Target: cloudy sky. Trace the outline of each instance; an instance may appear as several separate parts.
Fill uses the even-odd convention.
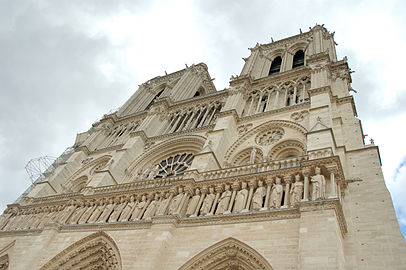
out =
[[[299,33],[299,28],[306,31],[317,23],[324,24],[331,31],[335,31],[338,58],[348,56],[350,67],[357,72],[352,74],[357,109],[368,141],[372,137],[380,149],[386,183],[391,193],[402,230],[406,234],[406,169],[406,140],[404,136],[406,129],[406,87],[403,83],[406,41],[406,6],[404,1],[362,1],[247,1],[225,0],[177,1],[41,0],[36,1],[20,0],[0,0],[0,212],[15,200],[31,183],[24,169],[30,159],[46,155],[59,156],[66,147],[73,145],[76,134],[85,131],[105,113],[123,104],[140,84],[153,77],[182,69],[187,64],[206,62],[218,89],[227,88],[230,75],[239,73],[243,65],[242,57],[247,57],[250,52],[246,49],[258,43],[269,43],[271,38],[277,40]]]

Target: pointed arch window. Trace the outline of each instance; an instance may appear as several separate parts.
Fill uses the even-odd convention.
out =
[[[304,66],[304,51],[302,50],[298,50],[295,54],[293,60],[292,68],[298,68],[296,67]]]
[[[267,75],[271,75],[274,74],[279,73],[281,68],[282,58],[279,56],[275,58],[274,59],[271,64],[270,71],[269,69],[269,74]]]

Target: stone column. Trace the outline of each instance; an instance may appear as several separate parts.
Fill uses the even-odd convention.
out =
[[[337,173],[335,169],[331,169],[330,171],[329,169],[330,175],[330,194],[329,198],[337,198],[337,185],[335,179],[335,173]]]
[[[309,176],[311,171],[310,168],[304,168],[302,172],[304,176],[304,193],[302,202],[303,201],[309,201]]]
[[[250,207],[253,194],[254,190],[254,189],[256,186],[256,182],[257,181],[253,180],[248,183],[248,184],[250,188],[249,193],[249,194],[246,204],[245,209],[244,209],[240,212],[243,213],[248,212]]]
[[[264,211],[269,209],[269,205],[270,195],[271,188],[274,180],[272,178],[270,179],[265,180],[265,181],[267,185],[266,195],[265,200],[264,207],[260,209],[260,211]]]
[[[238,183],[237,181],[232,184],[232,190],[233,190],[230,202],[229,201],[229,205],[227,211],[224,212],[224,214],[229,214],[231,213],[234,202],[236,195],[237,192],[239,188],[240,187],[239,182]]]
[[[208,191],[208,188],[207,187],[203,187],[202,189],[201,187],[201,194],[202,194],[200,198],[197,206],[193,215],[190,216],[192,217],[196,217],[198,214],[205,197]]]
[[[290,203],[290,185],[292,182],[292,176],[288,175],[286,175],[285,177],[284,175],[285,188],[284,205],[283,204],[282,208],[288,208]]]
[[[209,212],[208,216],[213,215],[218,201],[220,196],[223,191],[223,189],[222,185],[219,185],[215,187],[216,195],[215,199],[212,205],[210,213]]]

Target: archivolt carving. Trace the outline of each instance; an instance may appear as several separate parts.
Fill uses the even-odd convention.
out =
[[[7,270],[9,265],[9,258],[7,254],[0,257],[0,270]]]
[[[271,149],[271,150],[268,155],[272,160],[276,159],[280,159],[287,158],[291,156],[297,157],[305,154],[305,148],[304,144],[296,140],[286,140],[281,142]]]
[[[243,270],[271,270],[273,269],[266,259],[250,246],[234,238],[228,238],[222,241],[221,241],[206,249],[191,259],[178,270],[191,270],[195,269],[216,270],[224,270],[228,269]]]
[[[150,165],[160,161],[165,158],[172,154],[184,152],[196,153],[200,151],[204,144],[206,139],[202,136],[196,135],[191,135],[189,136],[185,136],[179,137],[175,139],[156,144],[149,148],[149,150],[143,154],[138,158],[128,167],[127,172],[127,180],[132,178],[136,173],[137,169],[144,169]]]
[[[41,268],[39,270],[49,270],[53,269],[57,270],[78,269],[88,270],[93,269],[104,269],[121,270],[121,260],[118,248],[113,239],[104,232],[98,232],[84,238],[73,244],[57,255]]]
[[[304,137],[307,132],[307,130],[302,126],[296,123],[288,121],[280,120],[274,120],[267,122],[260,125],[252,129],[242,136],[235,141],[232,145],[227,151],[225,155],[225,161],[229,161],[230,159],[234,154],[234,153],[242,143],[251,137],[258,133],[271,129],[276,128],[285,127],[297,130],[298,131],[303,134]]]

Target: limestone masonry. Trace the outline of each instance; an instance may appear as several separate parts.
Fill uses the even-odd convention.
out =
[[[0,270],[41,269],[137,269],[141,270],[202,269],[278,270],[287,269],[406,269],[406,245],[401,235],[389,193],[384,183],[378,148],[373,144],[365,145],[360,121],[357,117],[353,96],[349,95],[351,79],[347,59],[337,60],[333,35],[322,26],[317,25],[308,32],[267,44],[258,44],[251,49],[240,75],[231,77],[229,88],[221,91],[216,90],[205,64],[196,64],[174,73],[156,77],[144,83],[118,111],[106,115],[87,132],[78,135],[74,146],[62,155],[55,170],[40,178],[14,204],[10,204],[0,218]]]

